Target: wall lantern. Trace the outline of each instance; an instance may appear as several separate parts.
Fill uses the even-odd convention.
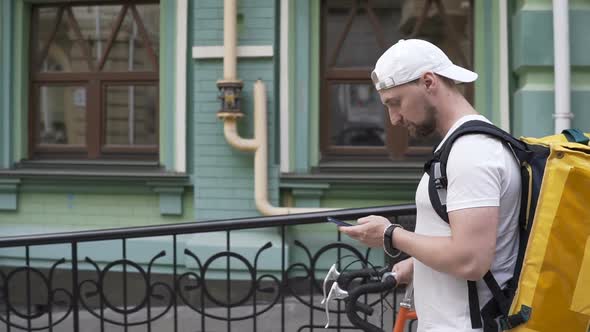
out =
[[[243,84],[241,81],[218,81],[217,86],[219,90],[219,94],[218,97],[221,101],[221,108],[216,115],[221,118],[227,117],[231,117],[238,118],[243,117],[244,114],[241,110],[241,95]]]

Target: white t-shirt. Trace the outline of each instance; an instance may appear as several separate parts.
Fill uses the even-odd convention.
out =
[[[510,150],[500,141],[484,134],[473,134],[460,137],[454,142],[447,163],[447,212],[469,208],[492,206],[500,206],[495,257],[492,264],[491,271],[502,288],[513,273],[518,249],[518,222],[520,205],[521,185],[520,170],[516,159]],[[472,332],[481,330],[471,329],[471,324],[468,298],[467,281],[433,269],[414,259],[414,292],[419,332]],[[430,236],[450,236],[451,232],[450,226],[437,215],[430,202],[428,191],[429,176],[425,173],[419,184],[416,194],[417,217],[415,233]],[[491,294],[483,281],[477,281],[480,308],[491,299]],[[463,117],[453,125],[441,143],[464,122],[471,120],[490,121],[480,115],[469,115]]]

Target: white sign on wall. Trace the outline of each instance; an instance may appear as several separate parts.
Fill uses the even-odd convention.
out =
[[[86,107],[86,89],[84,88],[77,88],[74,90],[73,97],[73,104],[78,107]]]

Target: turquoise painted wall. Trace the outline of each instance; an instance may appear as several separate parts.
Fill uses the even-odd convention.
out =
[[[161,216],[160,211],[159,195],[142,192],[142,187],[130,188],[118,188],[110,185],[109,192],[89,192],[83,189],[72,188],[68,191],[59,192],[59,188],[54,187],[44,191],[33,188],[25,188],[19,195],[18,211],[0,211],[0,236],[9,236],[78,231],[111,228],[170,224],[194,220],[193,196],[192,192],[185,192],[183,198],[183,210],[181,215],[169,216]],[[157,261],[154,271],[164,273],[171,273],[172,237],[128,239],[127,257],[144,266],[162,250],[167,250],[167,256]],[[79,255],[81,262],[88,256],[97,262],[110,262],[122,258],[121,240],[99,242],[91,242],[80,244]],[[31,265],[38,267],[50,267],[57,259],[70,257],[70,247],[66,245],[46,245],[30,247]],[[0,266],[24,264],[25,251],[23,247],[0,249]],[[177,251],[181,254],[186,247],[197,252],[199,250],[191,246],[189,236],[179,236]],[[186,256],[179,254],[179,270],[184,265],[194,264]],[[82,263],[81,269],[93,269],[90,265]],[[69,262],[62,267],[69,268]]]
[[[554,111],[553,27],[552,6],[551,1],[523,1],[518,3],[512,18],[512,69],[516,86],[513,95],[512,122],[513,133],[517,135],[534,136],[542,136],[554,133],[554,123],[552,115]],[[590,117],[588,109],[590,98],[590,59],[587,55],[590,43],[590,27],[587,23],[590,19],[590,3],[586,1],[570,1],[570,9],[569,13],[571,78],[571,110],[574,115],[572,126],[590,132]]]
[[[183,214],[178,216],[160,216],[159,199],[158,194],[133,194],[117,193],[117,188],[112,187],[112,193],[93,193],[74,191],[58,193],[52,192],[27,191],[19,193],[19,210],[12,212],[0,212],[0,233],[4,236],[34,232],[53,232],[62,230],[83,229],[93,229],[175,223],[193,219],[193,193],[185,193],[183,199]]]
[[[254,204],[254,188],[253,153],[240,152],[230,147],[223,136],[223,123],[215,116],[221,105],[217,98],[218,92],[216,81],[223,77],[223,60],[219,59],[191,60],[189,66],[192,78],[192,105],[194,132],[194,144],[192,148],[194,167],[195,200],[196,218],[200,220],[243,217],[259,215]],[[269,162],[276,160],[275,137],[276,106],[273,58],[238,58],[237,77],[243,81],[242,102],[242,110],[246,116],[239,122],[239,132],[243,138],[253,138],[253,98],[252,91],[255,80],[262,79],[266,86],[268,99],[267,106],[268,113],[269,155]],[[249,45],[273,45],[275,41],[275,2],[271,0],[238,1],[238,46]],[[193,46],[223,46],[223,1],[196,1],[191,9],[190,24],[192,39],[189,43]],[[278,204],[278,165],[269,164],[269,197],[273,204]]]

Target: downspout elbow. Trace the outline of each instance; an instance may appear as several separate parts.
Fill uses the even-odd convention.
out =
[[[259,145],[256,139],[246,139],[241,137],[238,132],[237,127],[237,118],[233,117],[223,117],[224,127],[224,134],[225,138],[229,145],[236,149],[240,151],[251,152],[255,152]]]
[[[285,207],[279,207],[273,206],[268,200],[261,198],[263,199],[256,197],[255,202],[256,207],[261,214],[266,216],[277,215],[289,214],[289,208]]]
[[[337,210],[334,208],[311,208],[289,207],[278,207],[274,206],[266,199],[257,197],[255,202],[257,208],[262,214],[267,216],[276,215],[292,214],[303,213],[310,213]]]
[[[268,195],[268,134],[266,126],[267,122],[266,93],[265,85],[261,80],[257,80],[254,85],[254,103],[255,125],[255,136],[259,146],[255,153],[254,167],[255,169],[255,203],[258,210],[264,215],[277,215],[299,213],[307,213],[334,210],[330,208],[303,208],[281,207],[275,207],[269,202]]]

